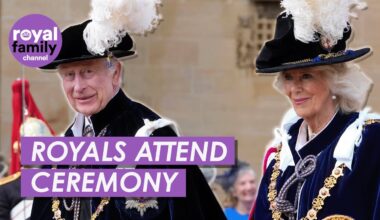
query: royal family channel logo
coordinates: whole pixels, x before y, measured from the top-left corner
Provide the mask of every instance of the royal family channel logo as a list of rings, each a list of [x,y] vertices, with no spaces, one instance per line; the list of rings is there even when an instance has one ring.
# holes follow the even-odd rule
[[[9,33],[9,47],[11,52],[18,62],[26,66],[33,67],[42,67],[52,62],[59,54],[62,44],[62,35],[56,23],[48,17],[40,14],[30,14],[19,19],[13,26]]]

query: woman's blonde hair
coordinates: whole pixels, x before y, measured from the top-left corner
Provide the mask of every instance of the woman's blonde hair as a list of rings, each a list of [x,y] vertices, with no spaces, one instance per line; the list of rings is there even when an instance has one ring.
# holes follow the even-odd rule
[[[336,100],[340,110],[346,113],[351,112],[359,111],[363,108],[367,101],[373,83],[371,79],[365,74],[357,64],[349,63],[339,63],[341,64],[323,65],[324,66],[311,67],[311,69],[321,72],[324,76],[328,83],[331,94],[336,96]],[[284,74],[282,71],[276,78],[273,84],[274,88],[278,90],[280,93],[284,94]]]

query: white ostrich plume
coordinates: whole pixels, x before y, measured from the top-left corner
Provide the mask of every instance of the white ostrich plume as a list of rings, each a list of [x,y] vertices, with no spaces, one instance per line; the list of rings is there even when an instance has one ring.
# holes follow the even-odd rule
[[[115,46],[121,42],[121,40],[127,33],[132,34],[144,35],[155,30],[162,19],[162,15],[158,13],[158,8],[161,4],[161,0],[92,0],[92,10],[90,14],[90,18],[92,20],[86,27],[83,33],[83,37],[86,43],[88,49],[91,53],[103,55],[106,50]]]
[[[294,22],[294,33],[296,38],[304,43],[320,41],[320,37],[316,34],[319,33],[321,37],[331,45],[335,45],[337,41],[343,38],[343,33],[348,30],[351,18],[357,18],[357,14],[352,10],[363,10],[367,8],[367,4],[361,0],[282,0],[281,5],[284,8],[287,15],[292,15]]]

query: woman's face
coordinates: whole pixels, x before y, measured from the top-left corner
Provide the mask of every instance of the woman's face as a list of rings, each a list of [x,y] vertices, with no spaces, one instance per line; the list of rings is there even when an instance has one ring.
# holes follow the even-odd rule
[[[286,95],[290,100],[297,115],[305,119],[312,119],[317,117],[326,110],[335,109],[334,104],[328,83],[324,75],[320,70],[313,68],[301,68],[286,71],[282,73],[284,78],[284,90]]]
[[[254,175],[252,171],[248,170],[248,171],[243,172],[240,174],[235,182],[233,189],[233,196],[237,198],[238,201],[243,202],[254,202],[256,195],[257,188],[256,184],[256,180]]]

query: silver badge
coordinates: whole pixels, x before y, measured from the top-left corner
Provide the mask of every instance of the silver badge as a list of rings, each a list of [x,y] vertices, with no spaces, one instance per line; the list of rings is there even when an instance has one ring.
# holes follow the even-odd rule
[[[127,209],[131,209],[135,208],[140,213],[141,217],[142,217],[147,210],[148,209],[150,208],[159,209],[157,200],[156,199],[148,198],[132,198],[130,199],[126,198],[125,207]]]

